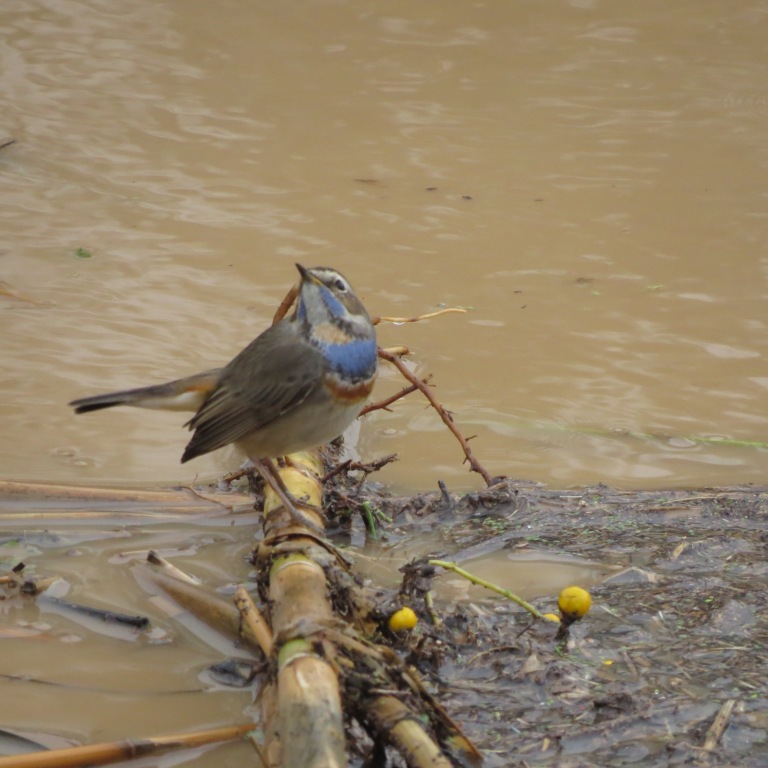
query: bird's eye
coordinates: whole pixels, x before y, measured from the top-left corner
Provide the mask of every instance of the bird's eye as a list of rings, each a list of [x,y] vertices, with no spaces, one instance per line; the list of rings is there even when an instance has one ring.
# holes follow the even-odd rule
[[[336,279],[333,285],[336,290],[340,292],[345,292],[347,288],[345,283],[344,281],[340,279]]]

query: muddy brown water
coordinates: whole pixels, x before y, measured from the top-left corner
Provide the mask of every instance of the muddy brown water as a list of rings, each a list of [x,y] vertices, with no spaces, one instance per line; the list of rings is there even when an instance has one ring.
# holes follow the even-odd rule
[[[265,326],[295,275],[293,262],[333,265],[346,273],[373,314],[409,316],[443,306],[468,306],[469,314],[380,329],[382,345],[407,344],[418,371],[433,374],[438,393],[490,471],[564,487],[603,482],[625,488],[690,487],[765,481],[768,372],[766,368],[768,69],[764,50],[766,10],[755,2],[617,2],[388,4],[292,2],[265,6],[173,0],[120,7],[97,0],[41,0],[3,5],[0,56],[0,132],[17,140],[0,151],[0,346],[3,356],[0,445],[0,478],[80,484],[163,486],[214,477],[239,464],[230,452],[178,465],[185,438],[179,415],[121,411],[75,418],[65,403],[76,396],[176,377],[225,362]],[[105,663],[118,675],[105,686],[125,705],[120,715],[83,702],[87,718],[34,692],[13,708],[68,738],[90,740],[122,735],[127,718],[138,732],[167,730],[241,715],[247,694],[197,695],[211,713],[189,721],[182,697],[129,707],[119,675],[176,690],[197,686],[208,656],[203,644],[184,632],[165,686],[155,672],[168,648],[109,638],[106,649],[68,619],[31,606],[5,605],[0,624],[42,621],[45,642],[15,642],[0,672],[52,678],[52,658],[66,652],[74,669]],[[38,567],[67,570],[90,596],[146,613],[145,598],[110,563],[118,549],[139,549],[163,531],[176,547],[204,538],[211,584],[245,579],[250,533],[172,523],[125,528],[125,543],[93,537],[30,547]],[[397,451],[402,460],[381,472],[381,480],[401,490],[432,488],[440,478],[456,491],[479,488],[434,414],[413,398],[363,424],[357,447],[365,458]],[[393,371],[383,370],[377,393],[384,396],[401,386]],[[216,751],[217,766],[239,761],[239,746]],[[212,765],[208,754],[189,764]]]

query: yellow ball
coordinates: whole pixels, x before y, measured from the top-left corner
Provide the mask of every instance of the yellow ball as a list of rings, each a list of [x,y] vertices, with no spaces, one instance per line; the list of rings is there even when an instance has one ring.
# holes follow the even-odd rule
[[[418,618],[415,612],[409,607],[403,607],[391,615],[388,621],[389,629],[395,632],[410,630],[416,626]]]
[[[559,607],[563,615],[571,621],[575,621],[582,618],[587,614],[590,609],[592,601],[590,593],[586,590],[577,586],[569,586],[561,591],[558,601]]]

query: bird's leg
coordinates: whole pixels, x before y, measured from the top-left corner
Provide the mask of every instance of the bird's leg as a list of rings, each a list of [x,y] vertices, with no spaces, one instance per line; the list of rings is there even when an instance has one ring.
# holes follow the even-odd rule
[[[289,491],[271,459],[252,459],[251,460],[257,470],[264,480],[272,489],[278,497],[294,523],[322,532],[321,527],[314,523],[299,511],[296,505],[300,503]]]
[[[256,465],[260,470],[265,470],[268,477],[264,477],[269,483],[284,505],[295,508],[294,505],[299,502],[288,489],[273,461],[269,457],[258,461]]]

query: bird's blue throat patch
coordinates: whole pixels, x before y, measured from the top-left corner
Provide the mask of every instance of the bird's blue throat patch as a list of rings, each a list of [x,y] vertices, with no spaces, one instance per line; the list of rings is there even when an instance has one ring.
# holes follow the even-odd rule
[[[322,300],[331,317],[335,319],[342,319],[347,315],[347,311],[341,301],[339,301],[327,287],[323,286],[320,288]],[[299,295],[296,314],[301,321],[307,319],[307,310],[303,297]]]
[[[357,381],[369,378],[375,374],[377,359],[377,347],[375,339],[371,338],[364,339],[352,339],[348,342],[336,343],[318,341],[317,343],[330,368],[344,378]]]
[[[326,306],[333,318],[340,319],[345,318],[347,311],[343,305],[329,289],[323,286],[321,295]]]

